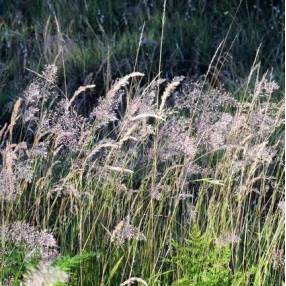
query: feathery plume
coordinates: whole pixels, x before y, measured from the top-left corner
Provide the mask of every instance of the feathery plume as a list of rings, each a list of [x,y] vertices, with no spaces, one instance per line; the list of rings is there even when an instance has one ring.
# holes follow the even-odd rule
[[[128,84],[130,78],[137,77],[141,77],[145,75],[143,74],[138,72],[134,72],[130,74],[125,76],[117,81],[111,88],[107,93],[105,98],[101,98],[99,101],[98,105],[92,112],[90,116],[91,118],[95,117],[100,124],[101,126],[106,125],[110,122],[119,120],[118,119],[114,111],[118,108],[121,98],[122,97],[118,94],[120,90]]]
[[[4,238],[7,242],[12,243],[16,245],[22,245],[26,247],[31,250],[32,249],[37,249],[40,253],[42,260],[48,261],[53,259],[57,256],[58,252],[57,250],[58,246],[56,240],[52,234],[42,230],[37,230],[39,229],[28,224],[17,221],[0,227],[0,232],[4,233]]]
[[[81,86],[75,91],[73,96],[72,97],[69,101],[68,103],[68,107],[70,107],[77,97],[82,93],[89,89],[91,89],[95,88],[96,85],[92,84],[93,85],[89,85]]]
[[[133,240],[131,239],[138,240],[144,240],[146,239],[143,233],[139,231],[139,229],[135,227],[130,224],[130,218],[128,217],[123,220],[119,222],[113,231],[111,235],[111,242],[113,242],[119,245],[121,245],[127,240]]]
[[[24,275],[23,284],[25,286],[50,286],[54,285],[58,283],[67,283],[69,278],[68,274],[67,273],[52,265],[48,263],[39,263],[41,264],[37,267],[28,271],[28,273]]]
[[[238,243],[240,239],[238,238],[240,237],[233,233],[226,233],[228,234],[223,234],[216,239],[215,242],[218,246],[223,247],[224,247],[230,244],[236,244]]]
[[[15,126],[18,119],[20,110],[22,103],[23,100],[20,98],[19,98],[14,105],[13,111],[12,113],[10,122],[9,126],[10,138],[12,135],[13,131],[13,127]]]
[[[160,112],[162,112],[167,100],[169,97],[181,83],[185,78],[186,77],[183,76],[179,77],[175,77],[172,81],[172,82],[168,84],[163,94],[161,99],[161,103],[159,109]]]

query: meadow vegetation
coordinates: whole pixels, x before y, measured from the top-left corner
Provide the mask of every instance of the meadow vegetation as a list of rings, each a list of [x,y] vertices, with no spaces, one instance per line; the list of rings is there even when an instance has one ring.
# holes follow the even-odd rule
[[[282,49],[281,35],[265,31],[282,27],[283,6],[272,4],[270,13],[265,2],[250,7],[245,1],[216,1],[210,10],[207,1],[187,1],[178,5],[173,1],[138,1],[137,5],[127,1],[33,1],[26,11],[24,2],[4,2],[5,16],[0,25],[2,71],[0,79],[2,96],[0,135],[0,285],[138,285],[163,286],[284,285],[285,230],[284,157],[285,153],[284,130],[285,114]],[[22,53],[22,46],[27,53],[16,58],[13,53]],[[19,19],[12,17],[15,11],[20,11]],[[264,42],[261,35],[273,40]],[[216,39],[211,38],[216,30]]]

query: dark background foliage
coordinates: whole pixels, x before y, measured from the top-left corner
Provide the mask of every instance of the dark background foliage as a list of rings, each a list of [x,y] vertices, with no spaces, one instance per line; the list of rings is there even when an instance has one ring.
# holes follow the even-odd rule
[[[8,114],[15,99],[20,94],[33,75],[27,68],[39,72],[46,63],[56,62],[61,68],[59,83],[63,89],[72,92],[78,85],[96,81],[98,94],[110,84],[111,80],[133,70],[141,36],[142,41],[138,54],[136,70],[146,73],[149,79],[158,73],[163,7],[163,0],[114,1],[74,0],[0,0],[0,115],[2,119]],[[212,1],[202,0],[167,0],[162,56],[162,75],[168,78],[180,74],[198,76],[205,73],[218,46],[224,40],[218,55],[219,60],[211,71],[218,82],[234,87],[247,76],[255,57],[258,47],[261,46],[259,54],[262,71],[272,69],[276,80],[283,85],[284,71],[284,1],[263,0],[216,0]]]

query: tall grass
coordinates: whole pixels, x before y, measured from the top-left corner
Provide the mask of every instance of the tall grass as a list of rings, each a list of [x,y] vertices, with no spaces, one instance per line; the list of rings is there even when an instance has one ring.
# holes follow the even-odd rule
[[[0,1],[0,105],[8,105],[0,111],[0,121],[8,120],[7,115],[11,112],[9,102],[15,99],[31,79],[31,74],[27,68],[40,72],[45,64],[53,63],[56,58],[59,66],[65,65],[65,70],[60,72],[60,86],[64,89],[64,77],[70,94],[80,84],[88,84],[89,78],[96,79],[98,91],[109,87],[111,79],[132,72],[135,65],[137,70],[144,72],[149,82],[158,73],[159,58],[162,58],[161,69],[164,77],[171,77],[182,73],[197,76],[206,72],[212,57],[219,43],[228,35],[220,52],[219,62],[210,70],[214,77],[235,89],[238,82],[246,77],[249,71],[258,46],[262,43],[260,60],[264,71],[272,68],[276,78],[282,86],[284,77],[282,70],[284,62],[284,1],[243,1],[232,0],[206,1],[196,0],[179,2],[171,0],[166,2],[165,28],[164,34],[163,49],[160,57],[162,28],[163,0],[115,1],[110,0],[98,1],[88,0],[82,1],[47,1],[31,0],[27,1]],[[139,53],[137,48],[140,41],[141,47]],[[80,17],[74,18],[80,12]]]
[[[270,28],[277,31],[281,26],[282,10],[273,4],[270,13],[260,11],[268,5],[259,3],[253,7],[243,1],[219,1],[210,8],[208,3],[203,1],[181,4],[169,1],[141,1],[135,6],[127,1],[70,2],[70,9],[65,8],[66,2],[45,2],[32,1],[35,5],[13,18],[13,8],[19,4],[5,3],[4,23],[0,22],[1,53],[11,64],[6,66],[0,80],[8,91],[12,73],[18,89],[27,80],[17,81],[25,72],[16,68],[29,66],[26,71],[38,70],[46,62],[42,72],[34,72],[34,77],[4,117],[6,121],[0,128],[0,210],[1,224],[0,285],[173,285],[284,285],[285,206],[284,185],[284,115],[285,105],[281,95],[284,87],[277,70],[265,72],[266,68],[282,66],[279,57],[282,46],[275,33],[267,34]],[[256,56],[247,78],[246,73],[262,35],[269,39],[259,47],[261,54],[270,54],[258,64],[260,52]],[[9,49],[23,52],[22,63],[15,60]],[[74,19],[74,11],[81,11],[81,17]],[[182,70],[186,76],[172,76]],[[29,43],[31,33],[37,40]],[[79,76],[75,69],[85,74]]]
[[[187,77],[176,77],[172,80],[162,78],[142,83],[143,73],[134,72],[114,82],[105,96],[101,97],[88,115],[82,112],[82,95],[94,86],[81,87],[69,96],[57,86],[57,67],[49,64],[29,85],[15,106],[11,119],[1,130],[1,168],[0,179],[2,252],[0,264],[0,275],[3,285],[19,285],[23,279],[25,285],[44,285],[43,276],[48,281],[68,281],[64,271],[69,273],[69,285],[130,285],[135,282],[144,285],[282,285],[284,278],[283,268],[284,254],[284,149],[283,132],[284,102],[275,100],[275,93],[280,88],[268,73],[261,75],[257,69],[251,71],[248,81],[236,96],[223,89],[209,87],[204,80],[194,81]],[[11,267],[11,257],[23,267]],[[37,264],[38,270],[31,270]]]

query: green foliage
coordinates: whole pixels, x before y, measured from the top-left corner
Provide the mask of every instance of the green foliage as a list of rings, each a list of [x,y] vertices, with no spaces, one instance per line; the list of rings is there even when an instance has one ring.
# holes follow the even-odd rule
[[[174,286],[222,286],[232,285],[231,283],[233,276],[230,268],[231,256],[231,246],[221,247],[216,246],[210,236],[206,233],[202,234],[198,226],[194,226],[190,235],[190,239],[186,239],[186,245],[183,246],[175,243],[175,248],[177,253],[175,257],[172,258],[172,262],[179,268],[182,277],[172,284]]]
[[[69,281],[69,285],[77,285],[80,280],[80,274],[81,268],[86,268],[89,264],[91,260],[95,257],[95,253],[93,252],[89,252],[85,251],[80,254],[74,256],[66,255],[59,256],[53,263],[53,265],[57,267],[61,270],[69,274],[70,278]],[[86,270],[89,271],[91,270]]]
[[[39,260],[37,253],[33,254],[27,252],[24,248],[18,247],[9,248],[7,247],[0,257],[0,281],[2,282],[13,281],[13,285],[16,286],[20,285],[24,274],[26,274],[28,270],[37,267]],[[57,267],[63,271],[68,273],[70,277],[69,285],[77,285],[78,278],[78,274],[80,267],[86,263],[96,255],[92,252],[85,252],[74,256],[65,255],[67,256],[59,256],[52,264]],[[62,283],[57,283],[56,286],[63,285]]]
[[[84,252],[78,255],[72,256],[66,255],[68,256],[62,256],[58,257],[54,263],[55,266],[66,272],[70,272],[77,268],[81,265],[81,263],[85,262],[95,256],[95,253],[91,252]]]
[[[10,247],[6,246],[2,252],[1,250],[0,261],[0,282],[13,281],[14,286],[20,285],[21,279],[28,269],[35,267],[38,264],[39,258],[36,253],[29,253],[29,255],[23,247]]]

